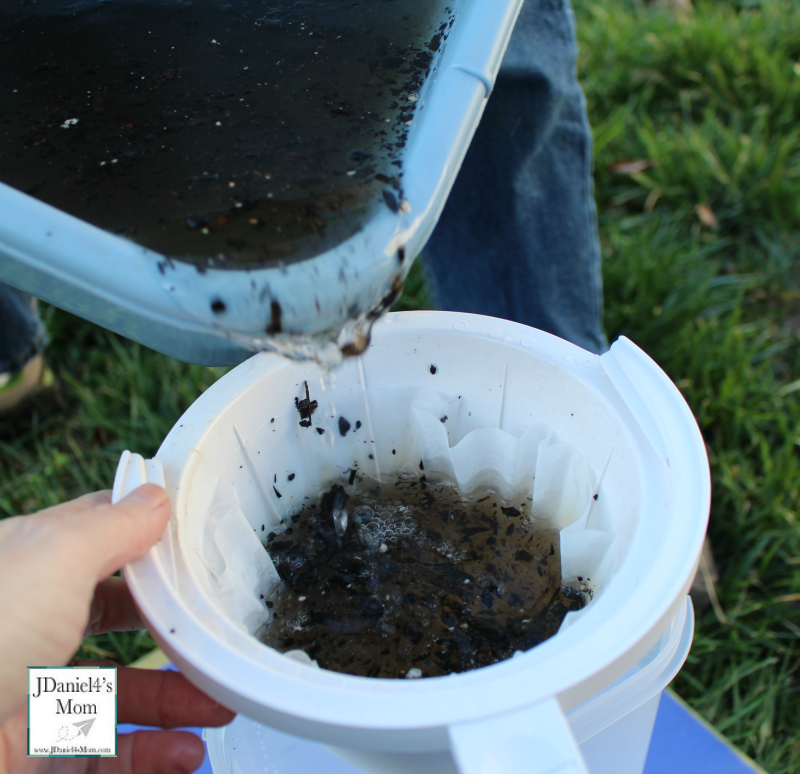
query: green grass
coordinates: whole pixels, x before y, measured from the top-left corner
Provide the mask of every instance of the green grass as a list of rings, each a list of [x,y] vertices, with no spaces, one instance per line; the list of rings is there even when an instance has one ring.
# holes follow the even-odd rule
[[[693,650],[674,686],[694,707],[773,774],[800,771],[800,525],[800,90],[800,2],[704,2],[687,11],[677,11],[666,1],[647,5],[627,0],[575,0],[582,56],[579,65],[596,137],[596,188],[603,248],[607,331],[611,339],[626,334],[654,357],[679,385],[696,415],[708,445],[714,482],[710,531],[720,572],[719,592],[725,623],[710,610],[699,617]],[[184,365],[52,309],[46,311],[52,339],[48,357],[67,388],[64,411],[36,418],[32,428],[12,442],[0,442],[0,515],[30,512],[111,483],[118,454],[126,447],[151,455],[179,415],[223,370]],[[94,637],[85,644],[84,655],[110,654],[126,663],[153,646],[147,634]],[[421,269],[416,265],[399,308],[430,307]]]
[[[702,714],[771,773],[800,770],[800,686],[797,679],[800,662],[800,601],[780,601],[800,591],[800,150],[800,4],[767,2],[744,7],[725,2],[703,2],[684,14],[665,4],[579,0],[576,9],[581,50],[580,69],[596,139],[596,185],[604,253],[605,321],[610,339],[624,333],[649,352],[676,381],[695,413],[707,443],[712,467],[713,497],[710,532],[720,573],[719,593],[725,624],[710,610],[699,617],[692,654],[674,686]]]

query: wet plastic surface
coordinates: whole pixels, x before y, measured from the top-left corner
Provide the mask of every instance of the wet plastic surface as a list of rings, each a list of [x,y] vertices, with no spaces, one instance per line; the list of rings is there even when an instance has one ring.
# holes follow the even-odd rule
[[[354,3],[331,0],[300,4],[289,0],[253,0],[232,4],[167,0],[85,0],[68,4],[53,0],[39,0],[0,9],[0,114],[4,120],[0,148],[0,180],[62,210],[173,258],[193,262],[200,267],[238,268],[298,261],[329,250],[357,233],[378,206],[397,212],[403,202],[401,154],[416,107],[418,92],[452,20],[441,0],[389,0]]]

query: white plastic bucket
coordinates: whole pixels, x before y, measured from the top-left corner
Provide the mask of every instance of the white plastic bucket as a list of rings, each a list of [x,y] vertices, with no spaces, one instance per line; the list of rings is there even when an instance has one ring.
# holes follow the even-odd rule
[[[641,774],[644,768],[661,694],[683,665],[691,647],[694,619],[691,601],[687,596],[686,605],[649,653],[625,676],[590,700],[567,714],[567,720],[578,744],[590,774]],[[272,774],[306,774],[311,771],[329,774],[355,774],[359,770],[373,774],[389,774],[393,769],[386,767],[385,760],[369,760],[368,756],[349,756],[352,766],[323,747],[279,732],[239,715],[230,726],[203,730],[213,774],[248,774],[252,772],[268,772]],[[454,764],[445,758],[430,762],[434,774],[448,774],[456,771]],[[422,760],[408,766],[417,774],[423,774],[427,771]]]
[[[158,643],[195,684],[232,709],[281,731],[339,748],[340,753],[399,771],[405,763],[427,757],[453,760],[460,774],[494,771],[572,774],[587,771],[565,712],[577,711],[640,662],[676,620],[697,567],[706,526],[710,497],[708,464],[702,437],[680,393],[654,362],[630,342],[621,338],[601,358],[539,331],[505,321],[469,315],[419,312],[391,315],[377,325],[366,355],[346,362],[327,383],[325,421],[335,422],[336,405],[363,403],[366,430],[375,438],[375,464],[386,466],[370,395],[382,395],[384,415],[402,430],[401,405],[394,409],[385,396],[432,387],[442,395],[458,396],[461,413],[453,441],[471,429],[495,427],[517,437],[533,424],[544,423],[585,457],[597,477],[596,500],[570,540],[573,554],[595,555],[598,544],[605,552],[592,580],[594,599],[584,610],[569,615],[558,635],[517,657],[472,672],[422,680],[374,680],[308,667],[261,645],[215,594],[226,567],[215,562],[207,527],[234,495],[247,520],[244,539],[286,514],[334,467],[310,459],[294,405],[307,381],[319,394],[320,374],[316,366],[260,355],[242,364],[207,391],[176,424],[152,462],[124,455],[114,484],[117,498],[144,480],[159,480],[161,469],[174,509],[168,532],[149,554],[125,570],[129,585]],[[272,493],[273,478],[297,473],[279,500]],[[253,563],[265,554],[256,540]]]

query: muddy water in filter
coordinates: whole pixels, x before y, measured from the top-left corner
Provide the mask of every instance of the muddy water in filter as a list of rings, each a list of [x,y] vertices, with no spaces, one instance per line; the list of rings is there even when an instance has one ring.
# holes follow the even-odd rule
[[[391,484],[363,481],[356,488],[335,486],[316,503],[307,505],[280,533],[270,534],[266,546],[284,583],[266,603],[273,619],[258,635],[267,644],[283,652],[299,648],[327,669],[370,677],[431,677],[489,665],[532,647],[556,633],[567,611],[580,609],[586,602],[582,590],[562,587],[558,531],[536,527],[528,516],[529,502],[506,503],[490,492],[465,500],[449,484],[429,485],[414,476]]]
[[[234,268],[300,260],[327,250],[356,233],[376,207],[402,208],[402,151],[432,57],[446,38],[453,15],[441,0],[314,0],[242,0],[232,3],[207,0],[20,0],[0,6],[0,180],[82,219],[171,256],[203,267]]]

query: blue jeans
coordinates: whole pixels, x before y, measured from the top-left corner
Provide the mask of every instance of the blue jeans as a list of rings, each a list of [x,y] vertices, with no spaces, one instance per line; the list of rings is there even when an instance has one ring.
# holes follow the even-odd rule
[[[35,309],[35,303],[32,297],[10,286],[0,283],[0,374],[13,372],[18,370],[43,349],[46,340],[44,327]]]
[[[592,177],[592,141],[584,97],[577,80],[575,26],[569,0],[526,0],[514,31],[494,89],[439,222],[423,253],[431,291],[439,309],[476,313],[514,320],[550,332],[598,354],[608,349],[602,325],[602,291],[597,220]]]

